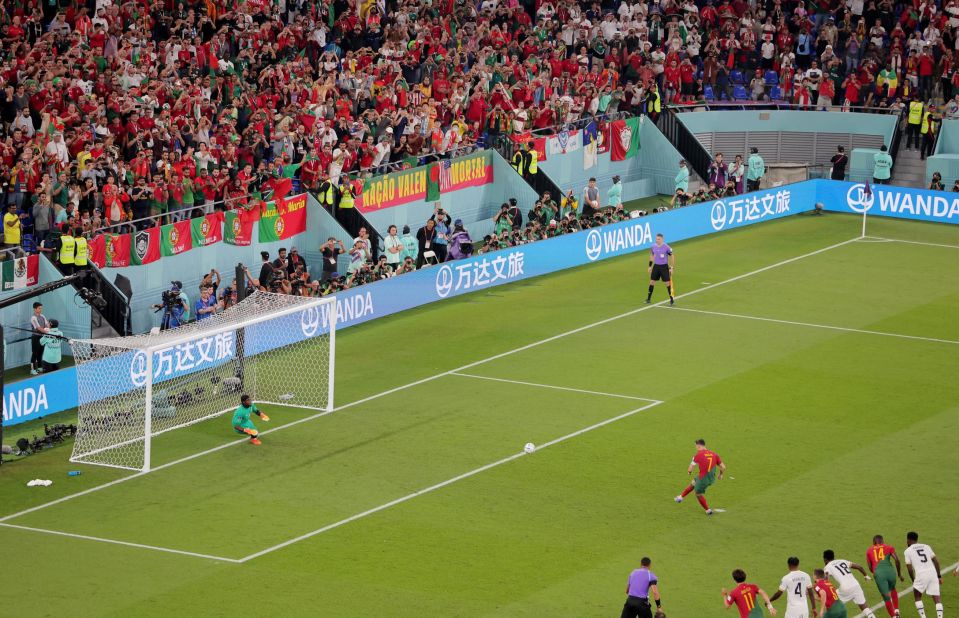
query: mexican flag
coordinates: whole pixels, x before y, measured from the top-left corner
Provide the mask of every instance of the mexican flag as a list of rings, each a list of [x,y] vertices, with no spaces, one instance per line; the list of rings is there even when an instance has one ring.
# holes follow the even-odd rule
[[[192,248],[192,239],[191,222],[186,220],[179,222],[163,225],[161,229],[161,254],[165,256],[170,256],[179,254],[188,251]]]
[[[20,289],[35,285],[38,283],[39,255],[32,255],[12,260],[7,260],[2,263],[2,290],[4,291]]]
[[[160,227],[156,226],[143,230],[137,233],[134,238],[131,247],[131,263],[138,265],[147,264],[155,261],[160,258]]]
[[[306,202],[305,195],[301,195],[286,202],[285,207],[279,210],[272,204],[262,213],[259,223],[259,242],[269,242],[283,240],[295,235],[306,231]]]
[[[256,219],[256,212],[242,209],[233,211],[224,212],[223,240],[228,244],[239,246],[248,246],[252,244],[253,224]]]
[[[219,242],[223,239],[223,234],[221,226],[223,219],[223,213],[219,212],[192,219],[190,223],[191,227],[192,245],[195,247],[205,246]]]
[[[637,117],[612,122],[610,126],[610,148],[612,161],[621,161],[632,157],[636,155],[640,147],[640,141],[641,119]]]
[[[106,266],[111,267],[125,267],[130,265],[131,261],[131,238],[130,234],[107,234],[105,237],[105,246]]]

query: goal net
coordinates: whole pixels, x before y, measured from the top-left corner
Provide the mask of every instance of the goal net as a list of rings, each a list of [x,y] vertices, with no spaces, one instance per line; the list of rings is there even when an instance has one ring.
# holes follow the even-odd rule
[[[212,317],[160,333],[71,342],[76,361],[79,396],[78,429],[71,461],[147,471],[151,470],[152,437],[237,409],[241,394],[248,394],[259,404],[270,404],[317,410],[332,410],[335,339],[335,298],[317,299],[257,292],[236,305]]]

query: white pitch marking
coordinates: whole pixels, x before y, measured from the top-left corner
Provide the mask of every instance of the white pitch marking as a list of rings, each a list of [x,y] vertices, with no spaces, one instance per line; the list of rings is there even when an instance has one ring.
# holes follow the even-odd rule
[[[523,451],[514,454],[425,488],[413,492],[404,496],[330,524],[241,558],[238,562],[243,563],[273,552],[355,521],[385,510],[418,497],[445,487],[483,472],[528,455]],[[537,446],[536,450],[537,454],[546,448],[631,416],[639,412],[646,410],[663,402],[654,401],[647,405],[565,435]]]
[[[959,562],[957,562],[939,571],[944,576],[958,567],[959,567]],[[915,586],[911,585],[899,592],[900,596],[904,596],[913,591],[914,587]],[[878,603],[869,609],[874,612],[884,607],[884,603]],[[862,618],[866,615],[865,612],[861,612],[852,618]],[[943,577],[943,578],[945,582],[945,577]]]
[[[959,249],[959,245],[954,245],[919,241],[915,241],[900,239],[880,237],[871,236],[862,237],[865,240],[871,240],[885,242],[901,243],[926,246],[955,249]]]
[[[643,401],[658,401],[653,399],[626,395],[602,392],[559,386],[536,383],[514,380],[471,374],[456,372],[451,372],[450,375],[467,378],[471,378],[527,386],[573,392],[592,395]]]
[[[680,307],[670,307],[669,311],[682,311],[716,316],[751,320],[822,329],[861,334],[882,336],[937,343],[959,345],[959,341],[946,339],[926,337],[861,329],[786,320],[739,314]]]
[[[188,556],[232,563],[240,563],[238,559],[224,557],[188,551],[131,542],[54,530],[12,524],[0,523],[2,527],[67,537],[91,541],[101,542],[141,549],[145,549]]]

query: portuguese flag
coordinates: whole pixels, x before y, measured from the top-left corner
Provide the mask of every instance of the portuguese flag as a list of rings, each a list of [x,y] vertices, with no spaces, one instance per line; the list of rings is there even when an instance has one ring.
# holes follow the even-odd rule
[[[441,193],[440,180],[441,172],[440,163],[435,162],[430,164],[427,172],[426,195],[425,200],[429,202],[438,201],[440,198]]]
[[[165,225],[161,227],[161,253],[165,256],[170,256],[179,254],[188,251],[192,248],[192,241],[191,222],[186,220]]]
[[[130,265],[131,261],[131,239],[130,234],[104,234],[105,242],[105,248],[106,266],[111,267],[125,267]]]
[[[35,255],[28,256],[11,260],[5,260],[2,264],[2,290],[4,291],[20,289],[35,285],[38,283],[39,260],[39,255]]]
[[[106,264],[106,242],[104,234],[98,234],[98,235],[88,240],[89,256],[90,261],[99,268],[104,268]]]
[[[249,211],[245,209],[240,209],[235,211],[229,211],[224,214],[223,239],[227,244],[239,246],[248,246],[252,244],[253,226],[257,213],[254,211]]]
[[[202,217],[192,219],[190,223],[191,227],[192,246],[197,247],[204,246],[220,242],[223,238],[221,223],[223,220],[223,213],[217,212],[218,213],[209,214]]]
[[[295,235],[306,231],[306,195],[304,194],[285,201],[279,210],[275,204],[269,204],[260,217],[259,226],[259,242],[269,242],[283,240]]]
[[[160,258],[160,237],[161,227],[155,226],[144,230],[138,231],[134,238],[130,253],[132,264],[140,265],[152,263]]]

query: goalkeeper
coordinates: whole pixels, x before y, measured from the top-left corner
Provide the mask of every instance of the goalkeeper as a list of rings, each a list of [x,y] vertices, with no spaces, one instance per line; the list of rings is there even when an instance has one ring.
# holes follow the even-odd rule
[[[260,417],[263,421],[270,421],[269,417],[258,409],[252,401],[249,395],[243,395],[241,398],[241,404],[234,413],[232,421],[235,432],[242,434],[249,435],[251,444],[260,445],[261,441],[258,438],[259,433],[251,420],[251,415],[255,414]]]

